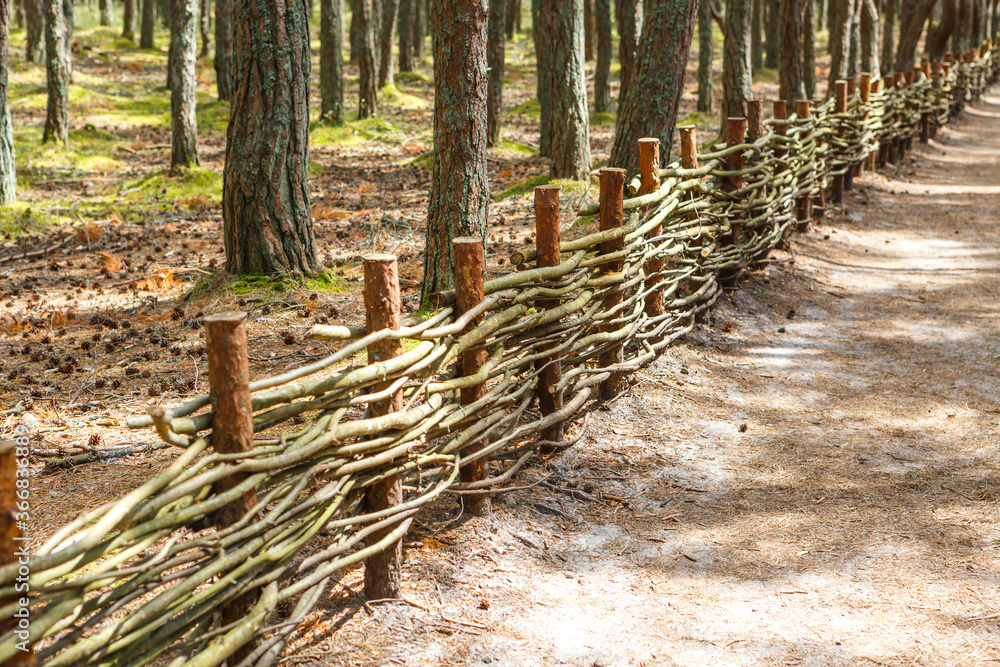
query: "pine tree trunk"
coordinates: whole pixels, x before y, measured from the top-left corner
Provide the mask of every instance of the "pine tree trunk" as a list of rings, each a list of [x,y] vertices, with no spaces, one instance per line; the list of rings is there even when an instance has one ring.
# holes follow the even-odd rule
[[[172,132],[171,168],[198,166],[195,75],[197,43],[197,34],[198,0],[174,0],[172,11],[174,22],[171,32],[170,53],[170,65],[172,73],[171,102]]]
[[[360,17],[360,4],[361,0],[348,0],[351,11],[351,20],[349,28],[349,62],[356,64],[359,60],[361,48],[364,40],[361,29],[362,25]]]
[[[157,0],[157,14],[159,17],[163,28],[168,29],[172,26],[172,0]]]
[[[829,4],[830,0],[815,0],[815,3],[809,8],[815,18],[815,29],[818,31],[826,29],[829,29],[829,16],[830,18]]]
[[[610,166],[626,169],[632,175],[638,168],[637,143],[640,138],[655,137],[660,139],[660,154],[661,166],[669,162],[677,116],[677,111],[684,84],[683,80],[699,2],[698,0],[645,0],[649,3],[643,32],[637,51],[633,83],[620,104],[614,142],[609,161]]]
[[[412,0],[415,4],[415,19],[412,25],[413,33],[412,37],[413,57],[416,61],[423,57],[423,49],[425,37],[428,31],[428,2],[425,0]]]
[[[611,0],[595,0],[595,13],[597,40],[597,52],[594,85],[594,109],[598,112],[608,112],[611,106],[610,73],[612,54],[612,27]]]
[[[850,55],[848,62],[848,76],[852,78],[857,78],[860,73],[861,67],[861,5],[864,0],[855,0],[852,7],[853,11],[850,17],[850,47],[849,51]]]
[[[375,27],[374,6],[372,0],[356,0],[357,14],[352,20],[357,22],[360,40],[358,56],[359,78],[359,103],[358,118],[363,119],[378,116],[377,95],[377,69],[375,51]]]
[[[324,122],[339,125],[344,122],[344,90],[342,52],[343,0],[321,0],[320,53],[320,72],[321,118]]]
[[[438,0],[434,5],[433,18],[435,25],[434,79],[435,83],[434,140],[435,155],[426,233],[422,302],[426,304],[430,295],[454,286],[454,253],[451,240],[464,236],[487,237],[487,207],[490,196],[487,179],[487,38],[488,8],[485,0]]]
[[[908,71],[912,69],[916,61],[916,50],[926,23],[936,0],[902,0],[900,7],[900,33],[895,62],[896,71]],[[959,25],[962,26],[960,16]]]
[[[862,73],[868,73],[877,77],[881,69],[879,59],[879,49],[881,41],[881,25],[877,6],[875,0],[861,0],[861,69]]]
[[[883,14],[884,26],[882,38],[881,65],[881,72],[882,76],[888,76],[892,71],[895,39],[894,34],[896,19],[896,11],[899,0],[882,0],[883,6]]]
[[[513,39],[515,32],[520,29],[521,0],[502,0],[506,2],[505,20],[506,24],[506,34],[508,39]]]
[[[536,62],[536,99],[539,104],[540,115],[539,122],[539,155],[543,157],[551,157],[551,148],[550,144],[551,134],[549,128],[552,121],[551,114],[552,103],[550,99],[552,91],[549,79],[552,58],[551,47],[551,42],[548,36],[550,28],[546,22],[548,18],[547,14],[543,12],[543,3],[549,0],[531,0],[532,22],[532,37],[535,48]]]
[[[223,213],[227,271],[234,274],[312,273],[316,265],[308,186],[309,94],[310,55],[307,4],[296,0],[235,0],[233,4],[233,92],[223,179]]]
[[[781,52],[781,25],[784,20],[784,15],[779,2],[767,2],[767,9],[766,33],[765,42],[765,61],[764,63],[767,68],[775,69],[779,68],[779,59]]]
[[[153,48],[154,44],[155,19],[156,15],[156,0],[142,0],[142,17],[140,29],[140,48],[147,49]]]
[[[638,28],[636,18],[637,0],[617,0],[616,7],[618,20],[619,42],[620,82],[619,100],[624,99],[631,80],[638,37]],[[655,0],[646,0],[650,2]]]
[[[102,26],[111,26],[111,13],[109,0],[99,0],[98,4],[99,6],[99,24]]]
[[[754,72],[764,66],[763,43],[763,35],[762,0],[752,0],[753,4],[752,10],[751,29],[751,63]]]
[[[584,29],[585,61],[588,62],[594,60],[594,41],[595,31],[594,0],[583,0],[584,16]]]
[[[377,87],[381,55],[381,33],[382,25],[383,5],[386,0],[372,0],[373,12],[371,15],[371,24],[373,33],[374,53],[374,74]]]
[[[72,49],[72,37],[74,30],[74,21],[75,23],[73,0],[64,0],[62,8],[63,12],[63,20],[64,30],[62,44],[64,51],[64,61],[66,65],[67,79],[67,83],[71,84],[73,80],[74,67]]]
[[[697,111],[711,112],[714,104],[714,85],[712,67],[714,52],[712,34],[712,0],[700,0],[699,4],[697,21],[698,29],[698,47],[699,61],[697,73],[698,88]]]
[[[488,88],[487,103],[488,108],[487,133],[489,146],[496,146],[500,141],[502,117],[503,89],[505,71],[505,42],[506,12],[507,4],[505,0],[493,0],[489,6],[487,37]]]
[[[725,129],[727,117],[745,117],[745,102],[752,96],[752,87],[750,54],[751,0],[729,0],[726,7],[722,81],[723,85],[722,116],[722,133]]]
[[[856,0],[830,0],[830,36],[829,47],[831,62],[827,88],[828,96],[832,94],[835,88],[835,81],[848,77],[849,70],[851,31],[851,19]]]
[[[200,0],[199,15],[198,13],[201,47],[198,58],[207,58],[210,48],[210,22],[211,0]]]
[[[44,37],[45,21],[42,0],[24,0],[26,23],[26,51],[25,58],[27,62],[40,63],[44,55]]]
[[[815,48],[814,13],[815,5],[813,0],[806,0],[806,5],[803,22],[803,40],[802,44],[803,82],[806,99],[813,99],[816,94],[816,71]]]
[[[123,0],[123,25],[122,38],[129,40],[134,40],[134,36],[136,23],[136,0]]]
[[[545,62],[539,62],[538,74],[539,84],[543,94],[539,98],[543,119],[547,119],[542,128],[552,161],[551,174],[557,178],[585,179],[590,171],[589,118],[585,82],[582,0],[539,0],[539,29],[535,28],[542,40],[536,39],[536,54],[539,41],[545,42],[547,53]]]
[[[381,20],[380,49],[378,83],[380,88],[388,84],[394,84],[394,57],[395,33],[397,21],[398,0],[383,0]]]
[[[69,76],[66,58],[67,49],[62,45],[67,38],[62,0],[46,0],[45,9],[45,32],[48,101],[46,122],[43,134],[43,143],[54,141],[66,144],[68,140],[69,119],[68,114],[68,98]]]
[[[781,17],[781,57],[779,69],[779,99],[786,101],[789,109],[794,109],[796,101],[805,98],[804,76],[801,49],[803,33],[803,21],[807,3],[813,0],[781,0],[779,10]]]
[[[15,182],[16,176],[14,160],[14,154],[12,124],[8,102],[9,31],[10,13],[10,0],[0,0],[0,205],[7,205],[15,200]]]
[[[231,69],[233,44],[232,13],[232,0],[216,0],[215,7],[215,48],[214,65],[216,73],[218,98],[222,100],[231,100],[232,94],[232,73]]]
[[[409,72],[413,70],[413,31],[411,27],[414,19],[415,0],[399,0],[398,19],[398,71],[403,72]]]

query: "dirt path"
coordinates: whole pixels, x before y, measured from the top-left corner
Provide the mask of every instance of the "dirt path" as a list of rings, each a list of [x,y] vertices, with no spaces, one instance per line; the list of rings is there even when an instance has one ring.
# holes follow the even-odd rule
[[[494,517],[416,532],[407,552],[407,598],[418,605],[378,604],[368,612],[341,606],[334,626],[318,618],[312,646],[291,659],[345,664],[658,665],[974,665],[1000,662],[1000,547],[997,366],[1000,280],[1000,96],[994,93],[889,178],[867,176],[849,196],[845,210],[795,240],[793,265],[787,255],[747,276],[685,345],[674,348],[641,376],[632,394],[593,418],[588,437],[560,458],[520,477],[605,496],[605,503],[585,501],[540,485],[499,498]]]

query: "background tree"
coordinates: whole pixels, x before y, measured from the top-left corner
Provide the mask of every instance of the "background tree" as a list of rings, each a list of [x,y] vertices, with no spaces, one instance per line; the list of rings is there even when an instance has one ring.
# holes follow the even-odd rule
[[[359,72],[359,96],[358,119],[364,119],[378,115],[377,94],[377,73],[375,34],[376,21],[373,0],[354,0],[356,9],[356,15],[352,17],[352,34],[354,25],[357,24],[359,44],[357,57]]]
[[[156,11],[156,0],[142,0],[142,15],[140,29],[140,47],[144,49],[149,49],[153,48],[154,42],[154,38]]]
[[[752,72],[750,58],[751,0],[728,0],[725,17],[725,25],[722,80],[723,88],[722,111],[721,115],[723,132],[727,117],[745,117],[745,102],[752,97]]]
[[[765,2],[766,16],[765,59],[764,64],[766,68],[777,69],[779,66],[779,60],[781,45],[781,23],[783,19],[783,13],[780,9],[780,2]]]
[[[62,47],[64,51],[64,61],[66,66],[67,78],[67,84],[72,83],[73,77],[72,40],[72,36],[74,28],[74,13],[73,0],[64,0],[62,4],[63,22],[63,30]]]
[[[762,0],[752,0],[751,31],[751,60],[752,70],[756,71],[764,66],[763,41],[763,33]]]
[[[40,62],[43,56],[43,49],[44,27],[45,21],[42,0],[23,0],[26,28],[26,52],[25,57],[26,61],[35,63]]]
[[[321,0],[320,53],[321,120],[338,126],[344,122],[344,95],[342,45],[344,0]]]
[[[781,54],[779,70],[779,98],[790,103],[789,109],[794,109],[795,101],[805,98],[805,90],[802,51],[803,23],[807,4],[813,0],[781,0],[779,7],[781,18]]]
[[[882,4],[882,20],[883,24],[882,39],[882,47],[880,63],[882,76],[888,76],[892,71],[895,39],[894,34],[896,18],[896,10],[899,0],[881,0]]]
[[[683,91],[684,74],[694,29],[698,0],[647,0],[649,4],[644,29],[636,55],[636,67],[632,84],[620,105],[614,142],[609,161],[610,166],[625,168],[630,174],[637,171],[637,141],[642,137],[658,137],[661,143],[660,158],[663,165],[669,161],[680,98]]]
[[[861,13],[860,32],[861,41],[860,48],[860,72],[872,74],[877,76],[881,69],[879,58],[879,50],[881,42],[881,24],[878,9],[875,0],[860,0],[861,4],[860,13]]]
[[[236,274],[311,273],[316,267],[308,181],[309,88],[310,58],[307,4],[297,0],[235,0],[233,4],[234,43],[233,76],[234,89],[227,135],[222,202],[227,271]]]
[[[381,16],[381,27],[379,43],[379,57],[378,84],[380,88],[388,84],[394,83],[394,51],[398,6],[398,0],[381,0],[382,11]]]
[[[711,112],[714,104],[714,85],[712,69],[713,58],[712,17],[712,0],[699,0],[697,21],[698,29],[698,49],[699,61],[697,73],[698,86],[697,93],[697,111]]]
[[[231,70],[233,33],[232,28],[232,0],[216,0],[215,7],[215,45],[214,66],[216,73],[218,100],[230,100],[232,95],[232,74]]]
[[[489,194],[486,157],[487,139],[487,0],[437,0],[433,7],[433,18],[436,28],[434,63],[435,100],[434,105],[434,163],[427,222],[422,300],[425,304],[430,295],[454,286],[454,256],[451,239],[464,236],[486,237]]]
[[[508,39],[513,39],[515,32],[521,31],[521,0],[505,0],[507,5],[505,13],[506,33]]]
[[[45,9],[45,30],[47,85],[47,111],[45,127],[43,133],[43,143],[54,141],[68,143],[69,120],[68,115],[68,97],[69,75],[67,59],[67,50],[63,44],[67,37],[62,0],[46,0]]]
[[[895,71],[910,71],[916,63],[916,52],[924,27],[937,0],[901,0],[900,9],[900,32],[895,61]]]
[[[487,62],[489,70],[488,79],[487,109],[488,115],[488,145],[493,146],[499,143],[502,113],[503,87],[505,72],[505,41],[506,13],[507,3],[503,0],[494,0],[489,3],[489,9],[487,33]]]
[[[611,106],[610,74],[612,55],[612,27],[611,0],[595,0],[595,19],[597,36],[596,45],[597,50],[594,83],[594,109],[598,112],[607,112]]]
[[[198,11],[198,0],[174,0],[169,62],[172,69],[171,105],[172,129],[171,169],[198,165],[196,113],[196,85],[195,76],[196,54],[196,30]]]
[[[201,43],[201,49],[198,58],[205,58],[208,56],[210,47],[210,26],[211,0],[200,0],[200,4],[198,10],[198,20]]]
[[[136,0],[123,0],[123,23],[122,38],[129,40],[134,40],[134,34],[136,22]]]
[[[849,69],[852,20],[857,8],[857,0],[830,0],[829,9],[830,36],[829,47],[831,62],[828,83],[828,94],[832,94],[835,81],[846,78],[849,74]]]
[[[421,0],[399,0],[398,17],[398,68],[400,72],[409,72],[413,70],[413,39],[414,33],[412,26],[415,19],[415,4]]]
[[[7,204],[15,200],[15,169],[12,125],[7,97],[8,83],[9,45],[10,0],[0,0],[0,205]]]
[[[815,36],[814,23],[814,12],[816,6],[812,0],[807,0],[804,14],[803,27],[802,57],[803,63],[803,82],[807,99],[813,99],[816,94]]]
[[[428,26],[429,0],[414,0],[415,4],[415,19],[412,24],[413,35],[412,36],[413,58],[418,60],[423,57],[423,53],[424,39],[428,32]]]
[[[624,98],[630,84],[639,32],[636,16],[637,10],[637,0],[617,0],[616,9],[618,21],[619,42],[620,88],[619,92],[620,100]]]
[[[594,60],[594,37],[596,30],[594,16],[594,0],[583,0],[584,16],[583,28],[584,38],[584,57],[587,62]]]
[[[110,26],[112,21],[111,17],[110,0],[98,0],[99,14],[99,24],[102,26]]]

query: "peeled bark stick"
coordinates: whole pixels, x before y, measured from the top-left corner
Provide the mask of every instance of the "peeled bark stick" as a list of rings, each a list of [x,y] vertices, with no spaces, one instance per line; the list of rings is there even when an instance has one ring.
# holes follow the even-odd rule
[[[847,80],[837,80],[835,83],[836,90],[835,107],[835,113],[842,114],[846,112],[847,104]],[[831,201],[835,204],[842,204],[845,187],[845,174],[834,175],[831,187]],[[841,125],[837,135],[843,137],[846,129]],[[834,168],[840,169],[845,167],[846,165],[842,163],[837,163]]]
[[[681,141],[681,149],[682,167],[686,169],[698,169],[696,137],[696,126],[691,125],[678,128]]]
[[[249,381],[249,362],[245,320],[246,312],[223,312],[204,318],[211,402],[214,413],[212,424],[212,445],[216,452],[224,455],[251,451],[254,432]],[[235,523],[245,516],[257,503],[256,491],[249,491],[236,501],[219,509],[219,525],[224,528]],[[224,607],[221,612],[223,625],[243,620],[257,602],[258,591],[249,591]],[[237,473],[216,482],[215,493],[222,493],[244,481],[246,473]],[[246,645],[236,651],[235,663],[252,653],[252,646]]]
[[[870,98],[872,91],[872,75],[867,73],[862,73],[860,77],[859,86],[859,99],[862,106],[861,120],[866,123],[870,116]],[[868,153],[858,165],[857,164],[859,174],[863,165],[868,171],[872,171],[874,167],[874,153]]]
[[[746,134],[747,118],[741,118],[729,117],[727,121],[727,147],[733,147],[744,143]],[[731,233],[728,242],[737,245],[741,242],[742,222],[740,214],[736,213],[734,218],[731,222]],[[726,157],[726,171],[738,171],[743,169],[743,154],[737,151]],[[738,174],[728,177],[723,190],[728,193],[734,192],[743,187],[742,175]]]
[[[804,233],[808,229],[808,225],[812,217],[812,202],[811,193],[807,192],[796,198],[796,217],[797,221],[796,228],[800,233]],[[805,125],[811,122],[811,106],[809,100],[798,100],[796,103],[796,112],[799,118],[800,124]],[[801,135],[801,141],[807,140],[811,134],[811,130],[804,130]]]
[[[363,257],[364,293],[366,328],[369,334],[388,329],[397,330],[402,326],[401,305],[397,258],[390,254],[371,254]],[[368,557],[365,562],[364,593],[368,599],[396,598],[400,595],[402,574],[402,541],[398,540],[385,550]],[[366,489],[363,502],[364,512],[369,513],[390,509],[402,502],[402,482],[397,474],[376,483]],[[367,351],[369,364],[385,361],[400,356],[403,352],[401,339],[388,338],[369,345]],[[403,404],[402,387],[387,398],[369,404],[370,417],[383,416],[401,409]],[[377,544],[393,531],[394,527],[372,532],[367,539],[367,545]],[[393,383],[386,382],[373,387],[373,391],[383,391]]]
[[[483,239],[476,237],[463,237],[454,239],[453,244],[455,255],[455,287],[457,316],[476,307],[484,298],[484,284],[485,264]],[[483,458],[470,463],[462,462],[460,474],[462,483],[471,483],[487,479],[489,475],[488,460]],[[481,348],[464,352],[461,360],[463,376],[475,375],[490,356],[486,350]],[[473,514],[479,516],[489,514],[491,507],[489,496],[485,494],[466,497],[467,509]],[[460,389],[462,405],[468,405],[481,398],[485,390],[483,383]],[[485,444],[484,439],[467,445],[462,451],[463,459],[481,450]],[[467,331],[483,322],[483,315],[470,322]]]
[[[660,184],[659,171],[659,151],[660,143],[658,138],[643,138],[638,141],[640,180],[640,195],[650,194],[658,189]],[[664,310],[662,301],[663,277],[655,275],[662,271],[663,261],[661,257],[654,255],[646,263],[644,269],[646,276],[645,286],[647,290],[652,289],[645,298],[644,308],[646,315],[652,318],[663,314]],[[658,224],[646,234],[648,239],[656,239],[662,233],[662,225]]]
[[[626,173],[624,169],[614,168],[602,168],[599,173],[600,183],[600,204],[599,223],[600,231],[607,231],[623,226],[623,191]],[[609,400],[620,394],[624,387],[624,372],[616,371],[600,384],[599,395],[602,400]],[[599,366],[604,368],[621,363],[624,358],[621,344],[615,344],[612,348],[602,353],[599,358]],[[606,312],[622,304],[623,297],[620,287],[616,285],[602,300],[602,310]],[[600,255],[619,252],[624,249],[624,240],[620,237],[601,243]],[[602,274],[612,274],[620,272],[623,266],[623,260],[604,263],[600,270]],[[621,325],[606,325],[600,327],[601,332],[609,332],[617,330]],[[620,313],[616,313],[611,319],[620,317]]]
[[[17,495],[17,463],[16,440],[0,440],[0,567],[20,561],[19,550],[27,551],[28,542],[22,538],[19,522],[27,513],[22,511],[27,505],[23,504],[19,506]],[[5,661],[3,665],[32,665],[36,664],[32,645],[23,639],[28,651],[18,650],[14,656]],[[18,628],[21,619],[27,625],[28,617],[15,617],[0,620],[0,637],[11,631],[25,631],[28,627]],[[17,601],[22,597],[27,597],[26,593],[15,593],[8,597],[0,597],[0,607]],[[22,641],[22,637],[15,635],[17,644]],[[28,607],[17,607],[26,613]]]
[[[553,267],[560,263],[559,197],[560,188],[556,186],[544,185],[535,188],[534,193],[536,231],[536,263],[538,267]],[[559,410],[563,406],[562,394],[557,387],[561,378],[561,365],[558,354],[543,359],[538,363],[542,366],[536,390],[542,415],[546,416]],[[553,442],[561,441],[563,437],[563,423],[559,422],[542,430],[540,436],[542,440]],[[545,300],[538,303],[540,307],[550,309],[559,306],[558,300]]]

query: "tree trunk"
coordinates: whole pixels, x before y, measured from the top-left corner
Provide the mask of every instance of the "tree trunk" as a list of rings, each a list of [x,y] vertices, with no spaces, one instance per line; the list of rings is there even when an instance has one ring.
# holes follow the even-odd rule
[[[753,0],[751,26],[751,63],[754,72],[764,66],[763,41],[763,35],[762,0]]]
[[[218,98],[222,100],[232,100],[232,51],[233,47],[232,10],[232,0],[216,0],[215,7],[215,48],[214,65],[216,73]]]
[[[861,72],[878,76],[881,69],[879,58],[879,49],[881,41],[881,27],[878,9],[875,0],[861,0],[861,22],[860,26],[861,36]]]
[[[349,62],[357,64],[360,57],[360,53],[364,40],[362,30],[362,25],[360,15],[360,4],[361,0],[348,0],[351,11],[351,20],[349,28]]]
[[[959,6],[958,17],[956,29],[952,34],[952,51],[957,52],[963,52],[969,49],[971,45],[969,36],[970,32],[970,20],[972,11],[971,6],[971,0],[959,0]],[[928,15],[932,11],[928,8]]]
[[[725,133],[726,119],[730,117],[745,117],[745,102],[752,97],[752,87],[750,54],[751,0],[729,0],[726,7],[722,81],[723,87],[722,114],[721,118],[722,128],[720,133]]]
[[[835,89],[835,81],[843,79],[849,75],[851,34],[852,30],[852,19],[857,0],[830,0],[830,37],[829,46],[831,61],[827,91],[828,96],[832,94]]]
[[[409,72],[413,70],[413,31],[411,27],[414,19],[415,2],[420,0],[399,0],[398,19],[398,68],[400,72]]]
[[[8,83],[10,0],[0,0],[0,205],[7,205],[15,200],[15,182],[16,174],[15,170],[12,125],[7,96]]]
[[[136,0],[123,0],[123,25],[122,38],[129,40],[134,40],[134,36],[136,21]]]
[[[454,252],[451,240],[465,236],[486,238],[489,191],[487,179],[487,4],[485,0],[438,0],[434,5],[433,18],[435,25],[434,79],[435,83],[434,138],[435,157],[427,222],[422,300],[426,304],[431,294],[450,288],[454,285]]]
[[[26,23],[26,51],[25,58],[27,62],[40,63],[44,54],[44,40],[45,20],[42,0],[24,0]]]
[[[98,4],[99,8],[99,24],[102,26],[111,26],[111,12],[109,0],[99,0]]]
[[[802,51],[803,73],[804,78],[803,83],[805,91],[806,99],[813,99],[816,94],[815,36],[814,27],[814,5],[813,0],[806,0],[806,5],[803,23],[803,31],[804,35]]]
[[[633,82],[620,105],[614,142],[609,161],[610,166],[626,169],[631,175],[638,169],[637,143],[640,138],[655,137],[660,139],[660,161],[662,166],[669,162],[677,116],[677,111],[684,84],[684,76],[699,0],[647,0],[649,4],[643,34],[638,48]]]
[[[413,58],[419,60],[423,54],[424,39],[428,31],[428,2],[425,0],[413,0],[415,3],[415,19],[412,24],[413,35],[412,36]]]
[[[611,106],[610,73],[612,54],[612,27],[611,4],[610,0],[595,0],[595,12],[597,39],[597,53],[594,84],[594,109],[598,112],[608,112]]]
[[[505,0],[494,0],[489,7],[487,38],[487,58],[489,71],[487,104],[488,108],[488,146],[494,146],[499,143],[502,114],[503,88],[505,72],[505,50],[506,4]]]
[[[583,0],[584,14],[584,33],[585,59],[587,62],[594,60],[595,52],[594,37],[596,33],[595,25],[594,6],[594,0]]]
[[[140,29],[140,48],[147,49],[152,49],[154,45],[155,17],[156,17],[156,0],[142,0],[142,17]]]
[[[67,50],[63,44],[67,38],[62,0],[46,0],[45,9],[45,25],[47,88],[48,94],[46,123],[43,134],[43,144],[52,141],[68,143],[69,120],[68,115],[68,96],[69,76],[66,56]]]
[[[781,0],[779,11],[782,19],[781,28],[781,57],[779,69],[779,99],[785,100],[789,109],[794,109],[796,100],[805,99],[803,63],[801,51],[804,15],[806,10],[806,4],[813,0]]]
[[[884,24],[882,39],[881,64],[881,75],[886,76],[892,73],[892,68],[895,42],[894,33],[896,18],[896,10],[899,0],[882,0]]]
[[[356,0],[357,14],[351,21],[357,22],[360,40],[358,56],[359,78],[359,103],[358,118],[363,119],[378,116],[377,95],[377,73],[375,49],[375,21],[373,0]]]
[[[699,4],[697,21],[698,29],[698,47],[699,61],[697,73],[698,89],[696,110],[704,112],[711,112],[714,104],[714,85],[712,67],[713,60],[712,19],[712,0],[700,0]]]
[[[64,61],[66,65],[67,79],[67,84],[72,84],[74,70],[72,48],[72,37],[74,29],[74,11],[73,0],[64,0],[62,8],[63,12],[63,20],[64,30],[62,44],[64,51]]]
[[[168,29],[172,26],[172,0],[157,0],[158,9],[157,14],[159,17],[163,28]]]
[[[324,122],[339,125],[344,122],[344,90],[342,52],[343,0],[321,0],[320,53],[320,72],[321,118]]]
[[[507,39],[513,39],[515,32],[520,29],[521,0],[505,0],[507,5],[505,14],[506,30]]]
[[[539,55],[538,76],[540,90],[539,101],[541,107],[543,143],[552,159],[551,174],[558,178],[585,179],[590,171],[589,116],[585,85],[582,0],[538,0],[538,19],[533,30],[536,35],[536,51]],[[540,44],[545,53],[544,62],[539,51]]]
[[[234,43],[233,55],[234,89],[228,129],[223,184],[223,210],[226,269],[233,274],[311,273],[316,267],[308,183],[309,89],[310,56],[307,4],[294,0],[235,0],[233,5]]]
[[[199,14],[198,14],[201,43],[201,48],[198,58],[205,58],[208,56],[210,47],[210,22],[211,0],[200,0]]]
[[[170,66],[172,70],[171,104],[172,122],[172,137],[171,168],[198,166],[195,75],[197,42],[196,34],[199,0],[174,0],[172,15],[174,22],[171,32],[170,53]]]
[[[634,61],[638,37],[638,28],[636,20],[636,0],[617,0],[616,7],[618,21],[619,43],[620,81],[619,101],[623,100],[629,87],[634,66]]]
[[[895,62],[896,71],[908,71],[912,69],[916,61],[916,50],[928,18],[936,0],[902,0],[900,7],[900,33]]]
[[[783,12],[780,10],[778,2],[766,2],[767,14],[765,44],[765,58],[764,63],[767,68],[776,69],[779,67],[779,61],[781,50],[781,26],[784,19]]]
[[[388,84],[394,84],[394,56],[395,34],[397,22],[398,0],[383,0],[381,20],[380,49],[378,83],[380,88]]]

